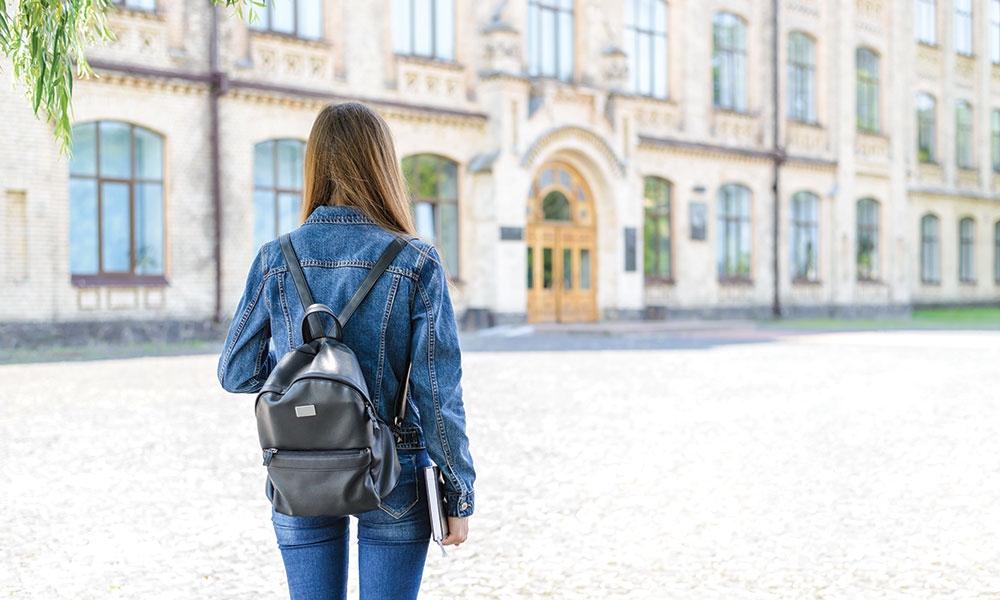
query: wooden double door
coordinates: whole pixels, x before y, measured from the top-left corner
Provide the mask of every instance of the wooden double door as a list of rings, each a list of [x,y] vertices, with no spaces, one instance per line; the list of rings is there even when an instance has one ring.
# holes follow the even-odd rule
[[[541,169],[532,190],[532,196],[529,205],[529,221],[525,234],[527,250],[527,309],[529,322],[574,322],[593,321],[597,319],[596,293],[596,229],[594,225],[593,200],[580,174],[566,164],[549,163]]]

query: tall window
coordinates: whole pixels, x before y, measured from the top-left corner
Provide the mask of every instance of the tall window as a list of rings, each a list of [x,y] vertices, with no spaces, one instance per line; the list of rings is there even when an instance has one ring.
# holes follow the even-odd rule
[[[918,158],[921,162],[936,162],[936,102],[933,96],[925,93],[918,93],[916,99],[917,126]]]
[[[876,280],[880,277],[879,266],[879,204],[875,199],[865,198],[858,201],[857,206],[857,276],[859,280]]]
[[[990,0],[990,38],[989,42],[990,46],[990,54],[991,62],[995,64],[1000,63],[1000,0]]]
[[[671,184],[665,180],[655,177],[645,177],[644,182],[644,271],[647,279],[670,279],[672,275],[671,232]]]
[[[70,270],[74,283],[101,283],[106,279],[132,279],[153,276],[160,280],[165,272],[165,231],[163,189],[163,138],[153,131],[127,123],[111,121],[101,121],[78,125],[72,128],[73,156],[70,160]]]
[[[915,28],[917,41],[931,45],[936,45],[936,0],[916,0],[915,11]]]
[[[714,105],[720,108],[742,112],[747,111],[747,55],[746,24],[741,18],[729,13],[717,13],[713,18],[713,87]]]
[[[880,127],[879,70],[879,56],[870,50],[863,47],[856,50],[856,92],[857,126],[861,131],[878,132]]]
[[[527,41],[529,61],[529,74],[533,76],[552,77],[567,81],[573,78],[575,48],[574,27],[574,0],[529,0],[528,9],[528,37]]]
[[[939,218],[932,214],[927,214],[921,218],[921,282],[935,284],[940,282],[940,256],[939,233]]]
[[[412,203],[417,233],[423,239],[435,245],[450,276],[459,275],[458,220],[458,187],[457,164],[445,158],[427,154],[408,156],[402,160],[402,169],[406,180]]]
[[[973,0],[954,0],[954,24],[955,48],[957,53],[963,55],[973,55]]]
[[[305,144],[298,140],[270,140],[256,144],[254,148],[254,239],[256,248],[295,228],[299,223],[303,185],[304,159]]]
[[[156,9],[156,0],[113,0],[115,5],[121,8],[125,8],[134,10],[155,11]]]
[[[751,198],[749,189],[740,185],[728,184],[721,187],[718,194],[718,275],[721,280],[734,279],[750,279],[751,271],[752,238],[751,231]]]
[[[667,3],[663,0],[625,0],[625,28],[624,47],[628,57],[628,67],[630,82],[630,88],[633,93],[661,98],[666,98],[668,93],[667,78],[669,64],[667,42]]]
[[[396,54],[419,56],[446,61],[454,61],[455,39],[454,0],[393,0],[392,10],[393,38],[393,46]]]
[[[991,159],[992,167],[995,172],[1000,172],[1000,110],[994,109],[991,113]]]
[[[971,105],[968,102],[959,100],[956,106],[956,163],[958,167],[968,169],[973,168],[972,111]]]
[[[818,281],[818,230],[819,206],[818,197],[811,192],[803,191],[793,195],[791,208],[792,218],[792,254],[791,259],[793,280],[806,281]]]
[[[307,39],[321,39],[323,35],[322,0],[264,0],[267,5],[256,11],[260,19],[249,25],[251,29],[289,35]]]
[[[811,37],[801,32],[793,32],[789,34],[788,45],[788,88],[789,118],[800,121],[811,123],[816,122],[815,79],[815,43]]]
[[[997,221],[994,226],[994,279],[995,283],[1000,284],[1000,221]]]
[[[975,252],[975,235],[974,237],[975,221],[971,218],[963,218],[959,224],[959,281],[965,283],[976,283],[974,254]]]

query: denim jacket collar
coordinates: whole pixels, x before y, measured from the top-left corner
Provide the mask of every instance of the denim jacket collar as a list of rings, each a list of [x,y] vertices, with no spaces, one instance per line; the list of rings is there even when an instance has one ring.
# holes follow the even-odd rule
[[[376,225],[373,221],[354,207],[346,206],[330,206],[324,205],[316,208],[303,223],[306,224],[316,224],[320,223],[329,224],[359,224]]]

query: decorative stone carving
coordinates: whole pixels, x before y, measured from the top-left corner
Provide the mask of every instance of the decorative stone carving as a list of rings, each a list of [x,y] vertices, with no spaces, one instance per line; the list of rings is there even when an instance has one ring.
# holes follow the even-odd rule
[[[959,55],[956,56],[955,69],[956,79],[961,83],[973,85],[975,80],[975,72],[976,62],[974,57]]]
[[[859,158],[871,161],[888,161],[889,157],[889,139],[884,136],[870,133],[858,132],[856,136],[855,145],[855,150],[856,154]]]
[[[505,22],[496,19],[482,30],[485,56],[488,71],[492,72],[512,74],[521,74],[521,55],[520,36],[518,30]]]
[[[827,151],[829,143],[829,134],[826,129],[818,125],[814,125],[792,121],[789,121],[787,132],[787,145],[789,153],[796,154],[816,155]]]
[[[299,40],[289,40],[264,33],[253,32],[251,48],[252,66],[257,75],[280,81],[284,83],[296,84],[316,80],[326,80],[332,77],[332,57],[328,47],[322,43]]]
[[[918,74],[925,77],[938,78],[941,72],[941,52],[939,48],[925,45],[926,44],[918,44],[916,56],[917,70]]]
[[[934,184],[941,184],[943,180],[943,170],[940,164],[932,163],[920,163],[918,169],[918,176],[921,182],[921,183]]]
[[[979,188],[979,174],[977,169],[960,169],[957,170],[957,182],[959,187],[972,189]]]
[[[814,16],[818,16],[820,12],[817,0],[789,0],[787,4],[789,10],[793,12],[798,12]]]
[[[423,101],[453,102],[465,100],[462,68],[456,65],[407,57],[397,56],[399,90],[409,97],[418,97]]]
[[[644,98],[636,98],[633,102],[633,111],[638,134],[660,135],[675,132],[679,126],[679,110],[675,104],[663,101],[657,101]]]
[[[622,91],[626,88],[628,80],[628,58],[626,53],[615,45],[613,45],[604,50],[602,58],[604,79],[607,89],[613,91]]]
[[[713,131],[716,136],[726,142],[735,143],[739,145],[754,145],[760,142],[761,124],[759,117],[755,115],[724,111],[716,111],[714,115],[714,124]]]
[[[857,18],[863,20],[871,22],[876,25],[880,25],[883,17],[883,2],[880,0],[856,0],[856,12]]]

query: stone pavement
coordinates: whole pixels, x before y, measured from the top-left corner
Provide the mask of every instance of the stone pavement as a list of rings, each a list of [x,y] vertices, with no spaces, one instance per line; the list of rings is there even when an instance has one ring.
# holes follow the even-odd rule
[[[470,541],[444,558],[430,551],[422,599],[589,598],[692,599],[1000,598],[1000,332],[926,332],[702,335],[705,343],[639,344],[644,350],[600,350],[587,339],[580,350],[550,351],[544,336],[530,335],[520,350],[466,353],[466,400],[479,479]],[[214,382],[214,355],[0,366],[4,388],[0,414],[0,596],[37,599],[144,598],[285,598],[280,560],[270,529],[250,396],[228,396]]]

